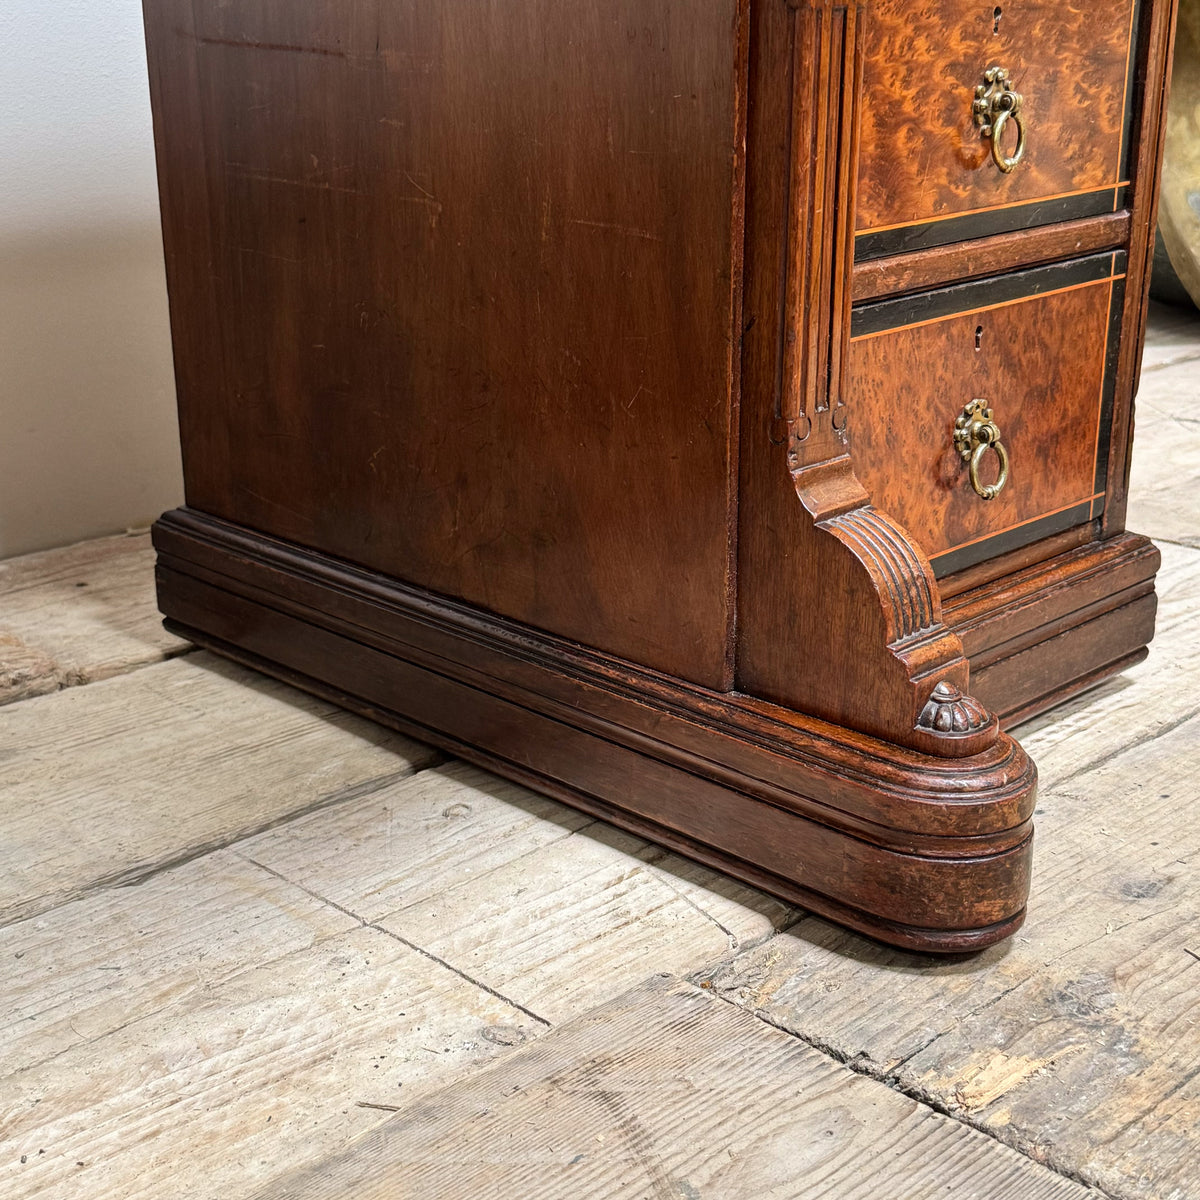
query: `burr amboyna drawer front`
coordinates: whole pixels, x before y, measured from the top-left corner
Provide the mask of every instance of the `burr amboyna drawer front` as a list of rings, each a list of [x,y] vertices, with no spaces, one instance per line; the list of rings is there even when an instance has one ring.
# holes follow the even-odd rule
[[[897,519],[929,553],[940,576],[1094,519],[1103,511],[1117,339],[1124,288],[1125,254],[1117,251],[859,307],[855,310],[849,374],[856,470],[877,505]]]
[[[867,14],[863,122],[857,210],[857,251],[860,258],[891,254],[1031,226],[1110,213],[1125,206],[1140,6],[1135,0],[1009,0],[1001,4],[938,0],[916,6],[903,0],[875,0]]]

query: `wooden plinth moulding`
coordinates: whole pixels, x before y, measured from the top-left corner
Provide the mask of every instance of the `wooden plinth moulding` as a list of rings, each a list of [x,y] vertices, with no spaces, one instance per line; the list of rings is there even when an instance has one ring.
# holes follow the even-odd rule
[[[201,515],[178,510],[157,523],[158,584],[170,628],[182,635],[521,782],[874,936],[915,949],[967,951],[1004,937],[1021,923],[1028,884],[1034,773],[1030,759],[1004,734],[970,758],[939,759],[825,723],[747,696],[706,691],[397,583]]]

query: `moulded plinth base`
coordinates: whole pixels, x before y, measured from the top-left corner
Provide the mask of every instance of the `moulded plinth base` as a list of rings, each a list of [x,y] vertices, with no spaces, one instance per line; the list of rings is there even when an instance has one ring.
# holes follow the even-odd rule
[[[707,691],[200,513],[181,508],[155,525],[160,606],[172,628],[201,644],[522,783],[885,942],[919,951],[972,951],[1006,938],[1022,924],[1028,891],[1036,772],[1026,754],[1006,735],[974,758],[942,759],[906,750],[740,694]]]

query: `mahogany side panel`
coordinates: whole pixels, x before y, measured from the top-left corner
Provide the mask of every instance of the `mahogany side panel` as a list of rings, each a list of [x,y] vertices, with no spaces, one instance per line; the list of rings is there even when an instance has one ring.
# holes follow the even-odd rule
[[[742,168],[746,0],[679,5],[666,0],[524,0],[516,5],[443,0],[257,0],[252,5],[145,0],[187,490],[192,505],[710,686],[729,685],[732,620]]]
[[[1052,0],[1007,0],[999,6],[940,0],[915,5],[908,0],[874,0],[864,78],[864,154],[860,168],[857,228],[863,232],[1121,184],[1128,77],[1134,46],[1136,0],[1090,0],[1084,5]],[[1010,70],[1013,88],[1022,95],[1029,144],[1022,164],[1008,176],[998,171],[972,114],[974,91],[992,65]]]

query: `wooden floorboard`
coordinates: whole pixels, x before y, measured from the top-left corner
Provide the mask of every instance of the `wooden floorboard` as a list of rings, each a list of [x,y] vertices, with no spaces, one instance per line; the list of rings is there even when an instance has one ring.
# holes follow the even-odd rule
[[[258,1200],[446,1200],[451,1197],[510,1197],[522,1200],[737,1198],[764,1200],[771,1197],[921,1200],[951,1196],[964,1200],[1071,1200],[1095,1194],[876,1082],[854,1074],[828,1057],[686,984],[659,976],[513,1054],[498,1068],[451,1086],[412,1105],[327,1162],[293,1173],[265,1187]]]
[[[1195,403],[1200,385],[1200,361],[1182,362],[1146,373],[1137,405],[1128,520],[1129,529],[1147,533],[1156,539],[1200,547],[1200,530],[1196,518],[1198,507],[1196,498],[1200,491],[1200,414]]]
[[[344,914],[228,851],[219,851],[130,887],[108,890],[0,930],[5,999],[0,1020],[0,1194],[7,1200],[156,1200],[174,1196],[235,1200],[285,1169],[325,1157],[423,1091],[484,1065],[539,1028],[507,1003],[428,956]]]
[[[1019,1148],[1032,1157],[1095,1184],[1114,1196],[1178,1200],[1200,1194],[1200,829],[1200,715],[1184,711],[1125,742],[1116,703],[1128,704],[1126,692],[1096,697],[1090,723],[1085,703],[1071,718],[1078,735],[1049,748],[1047,759],[1058,780],[1039,799],[1029,922],[1013,940],[973,958],[945,961],[889,950],[811,918],[734,961],[698,976],[749,1010]],[[1156,664],[1140,697],[1144,705],[1190,681],[1189,703],[1199,700],[1184,645],[1200,643],[1200,611],[1194,610],[1156,647]]]
[[[239,844],[237,852],[456,965],[555,1024],[615,995],[658,969],[683,972],[762,940],[796,917],[788,905],[475,768],[458,763],[401,781],[355,802],[322,811]]]
[[[432,750],[280,684],[205,654],[193,654],[86,687],[71,689],[0,708],[0,754],[4,791],[0,833],[0,924],[36,914],[99,887],[127,882],[310,809],[405,776],[440,757]]]
[[[466,1074],[662,968],[692,970],[773,933],[795,916],[789,907],[463,763],[411,771],[429,756],[411,743],[277,684],[199,653],[100,684],[12,705],[0,712],[22,801],[1,812],[4,853],[25,878],[0,932],[0,961],[14,965],[3,986],[8,1020],[0,1031],[0,1196],[147,1197],[171,1192],[229,1200],[298,1163],[321,1159],[424,1089]],[[82,810],[88,812],[87,838],[72,838],[64,823]]]
[[[153,565],[154,555],[148,532],[92,540],[77,545],[0,561],[0,704],[108,678],[187,651],[190,645],[165,631],[155,605]]]

